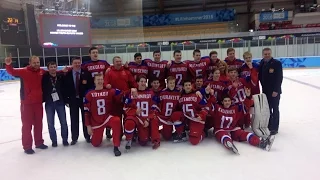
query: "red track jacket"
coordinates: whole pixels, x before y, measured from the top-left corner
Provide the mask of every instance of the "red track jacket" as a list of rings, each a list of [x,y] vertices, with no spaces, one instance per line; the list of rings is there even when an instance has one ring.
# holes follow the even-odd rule
[[[104,81],[104,85],[105,87],[108,83],[109,84],[114,88],[118,89],[124,92],[124,93],[129,92],[130,89],[133,88],[137,88],[137,84],[134,79],[132,75],[129,70],[127,70],[122,67],[118,70],[115,67],[111,66],[110,69],[110,71],[105,74]]]
[[[21,87],[20,91],[20,95],[21,103],[24,104],[35,104],[39,103],[42,104],[42,84],[41,86],[42,78],[43,73],[44,75],[44,71],[45,70],[41,69],[36,70],[28,66],[25,68],[18,69],[14,69],[11,65],[6,65],[6,68],[7,72],[13,76],[17,76],[20,77]]]

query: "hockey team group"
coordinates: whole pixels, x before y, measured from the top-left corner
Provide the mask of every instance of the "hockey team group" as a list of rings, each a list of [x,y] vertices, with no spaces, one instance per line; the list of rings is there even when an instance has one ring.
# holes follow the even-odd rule
[[[216,51],[211,51],[209,56],[202,57],[199,49],[193,51],[194,60],[182,60],[182,54],[180,50],[173,51],[173,60],[161,60],[161,51],[153,51],[153,59],[143,59],[140,53],[134,54],[134,61],[124,64],[119,56],[113,57],[113,65],[109,65],[106,61],[98,60],[98,49],[94,47],[89,50],[91,61],[81,64],[81,70],[89,73],[92,80],[92,87],[83,94],[84,124],[92,145],[96,147],[101,145],[105,131],[108,138],[113,140],[115,157],[121,155],[119,147],[124,134],[126,143],[125,148],[128,152],[134,142],[142,146],[146,146],[151,142],[153,150],[159,148],[161,139],[165,141],[171,141],[175,143],[188,141],[193,145],[199,144],[204,138],[208,137],[209,130],[213,128],[213,136],[227,149],[239,155],[238,150],[232,141],[246,141],[251,145],[269,151],[278,132],[279,120],[279,110],[273,106],[276,96],[280,99],[282,78],[282,67],[278,68],[280,62],[272,58],[271,49],[265,48],[262,53],[266,55],[260,64],[252,63],[252,55],[249,51],[243,54],[244,61],[235,58],[235,51],[232,47],[227,50],[227,58],[223,60],[218,60]],[[89,81],[83,78],[80,84],[88,85]],[[260,94],[259,82],[261,82],[264,94]],[[72,71],[74,65],[72,61],[72,68],[64,69],[63,72]],[[277,81],[275,75],[279,75],[281,80]]]
[[[228,149],[239,153],[232,140],[246,141],[250,144],[266,150],[270,149],[275,136],[267,130],[269,118],[256,118],[263,127],[257,127],[260,137],[244,130],[251,126],[250,108],[256,105],[261,110],[261,114],[255,114],[255,118],[269,113],[269,107],[258,100],[255,105],[252,96],[260,93],[258,75],[258,66],[252,63],[252,55],[248,52],[244,53],[245,62],[235,59],[223,61],[217,59],[217,53],[213,50],[209,56],[201,58],[201,50],[193,50],[194,60],[186,61],[181,61],[181,51],[177,50],[173,53],[174,61],[161,61],[161,54],[157,51],[153,52],[154,60],[146,59],[142,60],[140,52],[135,54],[134,61],[122,66],[120,57],[114,57],[113,61],[114,65],[107,71],[104,77],[100,74],[94,75],[95,89],[88,92],[85,97],[86,125],[92,137],[92,145],[99,146],[102,141],[103,132],[106,127],[110,127],[113,131],[113,143],[116,148],[120,145],[122,134],[120,117],[124,116],[123,128],[126,139],[125,149],[129,150],[135,137],[140,145],[145,146],[151,140],[153,150],[160,146],[160,133],[164,140],[176,142],[188,141],[195,146],[199,143],[208,135],[208,129],[214,128],[214,137]],[[123,109],[117,116],[113,116],[115,109]],[[230,48],[227,53],[234,55],[234,49]],[[115,148],[115,155],[121,155],[120,151]],[[119,83],[124,79],[128,79],[127,83]],[[265,96],[257,96],[258,99]],[[87,67],[92,64],[88,62]],[[158,131],[161,124],[162,129]]]

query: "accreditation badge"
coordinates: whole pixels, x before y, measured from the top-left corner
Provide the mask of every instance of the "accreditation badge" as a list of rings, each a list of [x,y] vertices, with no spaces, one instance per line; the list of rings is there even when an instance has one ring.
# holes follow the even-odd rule
[[[55,102],[59,100],[59,96],[57,92],[51,94],[53,102]]]
[[[269,71],[269,73],[274,73],[274,69],[272,68],[270,68]]]

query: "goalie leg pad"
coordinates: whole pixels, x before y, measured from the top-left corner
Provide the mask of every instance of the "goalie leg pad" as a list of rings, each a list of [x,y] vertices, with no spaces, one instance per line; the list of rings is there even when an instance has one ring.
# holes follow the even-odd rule
[[[251,122],[252,128],[252,129],[257,136],[266,138],[267,137],[270,135],[270,132],[268,128],[269,120],[270,116],[270,112],[267,98],[265,94],[256,94],[258,95],[253,95],[254,107],[254,114],[252,118],[252,124]]]

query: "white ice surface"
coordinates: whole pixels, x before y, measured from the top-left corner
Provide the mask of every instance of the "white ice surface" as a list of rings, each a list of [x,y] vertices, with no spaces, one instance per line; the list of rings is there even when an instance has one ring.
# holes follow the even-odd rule
[[[49,146],[49,150],[37,150],[35,155],[24,155],[21,145],[21,126],[19,106],[19,82],[0,83],[0,180],[7,180],[78,180],[82,179],[89,180],[101,179],[108,180],[181,180],[223,180],[227,179],[234,180],[320,180],[320,120],[319,116],[320,106],[320,90],[284,78],[283,85],[283,93],[280,104],[281,120],[279,133],[270,152],[263,151],[246,143],[235,143],[241,155],[237,156],[229,152],[213,138],[207,138],[197,146],[193,146],[189,143],[173,144],[169,142],[163,142],[158,150],[153,150],[149,147],[142,147],[135,145],[130,152],[125,153],[123,143],[120,149],[123,153],[121,157],[114,157],[112,143],[105,140],[103,147],[95,148],[85,142],[81,132],[79,142],[76,146],[62,147],[58,121],[56,125],[60,146],[52,149],[47,128],[46,117],[43,118],[44,122],[43,131],[45,142]],[[311,70],[288,70],[284,72],[284,76],[320,87],[320,69]]]

